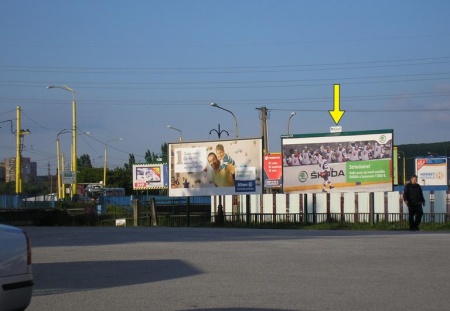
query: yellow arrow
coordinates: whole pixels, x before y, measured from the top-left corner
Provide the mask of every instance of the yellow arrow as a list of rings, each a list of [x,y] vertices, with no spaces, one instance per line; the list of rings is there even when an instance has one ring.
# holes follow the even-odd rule
[[[334,87],[334,106],[333,110],[329,110],[329,112],[333,120],[336,124],[337,126],[340,121],[345,112],[346,111],[340,110],[340,86],[339,84],[335,84]]]

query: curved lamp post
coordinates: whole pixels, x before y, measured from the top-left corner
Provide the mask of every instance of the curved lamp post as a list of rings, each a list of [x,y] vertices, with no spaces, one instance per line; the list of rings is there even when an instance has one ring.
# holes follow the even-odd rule
[[[106,188],[106,179],[107,161],[107,147],[109,142],[116,141],[121,141],[124,139],[122,138],[114,138],[116,139],[111,139],[106,141],[105,145],[104,156],[104,170],[103,183],[103,187]]]
[[[291,112],[290,116],[288,120],[288,125],[287,134],[290,134],[290,126],[291,118],[296,115],[296,112]]]
[[[167,125],[167,128],[177,131],[180,133],[179,140],[181,143],[182,139],[182,132],[181,130],[170,125]]]
[[[228,112],[233,116],[235,123],[236,133],[235,137],[238,138],[238,124],[237,119],[233,112],[229,110],[219,106],[217,103],[213,102],[214,103],[209,104],[213,107],[221,109]]]
[[[64,189],[62,184],[61,175],[61,170],[62,172],[61,165],[60,146],[59,135],[72,132],[68,129],[62,129],[57,135],[56,141],[57,155],[57,170],[58,174],[57,179],[58,197],[58,201],[59,200],[65,196]]]
[[[77,136],[76,113],[76,95],[75,91],[71,88],[65,85],[59,86],[50,85],[46,88],[51,89],[56,88],[71,92],[73,96],[72,105],[72,154],[71,158],[72,164],[71,168],[74,174],[75,174],[74,178],[74,182],[72,185],[72,197],[76,195],[77,193],[77,179],[76,175],[77,169]]]

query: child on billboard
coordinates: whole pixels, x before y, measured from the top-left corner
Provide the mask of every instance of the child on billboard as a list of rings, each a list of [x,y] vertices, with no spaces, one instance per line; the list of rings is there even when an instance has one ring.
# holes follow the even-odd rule
[[[218,144],[216,147],[216,153],[217,157],[219,160],[221,165],[221,169],[225,169],[226,168],[228,164],[235,166],[235,161],[226,153],[225,152],[224,147],[222,144]]]

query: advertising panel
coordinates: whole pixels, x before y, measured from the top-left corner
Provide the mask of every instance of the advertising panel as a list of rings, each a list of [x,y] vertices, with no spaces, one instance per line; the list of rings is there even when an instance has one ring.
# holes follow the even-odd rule
[[[280,188],[282,184],[282,153],[272,153],[264,155],[264,187],[269,188]]]
[[[262,188],[261,182],[263,169],[262,160],[262,138],[255,138],[251,139],[228,140],[212,141],[169,143],[169,177],[170,181],[169,196],[199,196],[222,195],[251,194],[262,194]]]
[[[394,147],[393,152],[393,173],[394,173],[393,177],[393,181],[394,185],[398,185],[399,183],[399,177],[398,170],[399,172],[398,159],[398,151],[397,147]],[[404,169],[403,167],[402,169]]]
[[[62,184],[74,184],[76,181],[76,172],[72,171],[62,171],[61,174],[61,178]]]
[[[282,136],[283,168],[283,189],[285,193],[346,192],[359,192],[392,191],[393,187],[393,169],[392,165],[393,139],[393,130],[378,130],[377,131],[351,132]]]
[[[167,164],[163,163],[157,164],[133,164],[133,190],[141,190],[162,189],[168,187],[168,168]]]
[[[416,174],[418,177],[418,181],[421,185],[428,186],[447,186],[447,157],[437,157],[435,158],[416,158],[415,162],[416,166]]]

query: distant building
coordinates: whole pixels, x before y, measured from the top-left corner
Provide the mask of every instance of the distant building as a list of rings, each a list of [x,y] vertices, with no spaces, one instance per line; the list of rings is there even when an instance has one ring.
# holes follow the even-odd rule
[[[37,162],[32,162],[30,158],[23,157],[21,160],[21,176],[23,182],[33,182],[37,175]],[[4,177],[5,182],[11,182],[16,180],[16,157],[6,158],[4,162],[4,171],[5,179]],[[1,177],[1,172],[0,175]]]
[[[0,162],[0,182],[5,182],[5,177],[6,179],[5,172],[5,166],[4,162]]]

